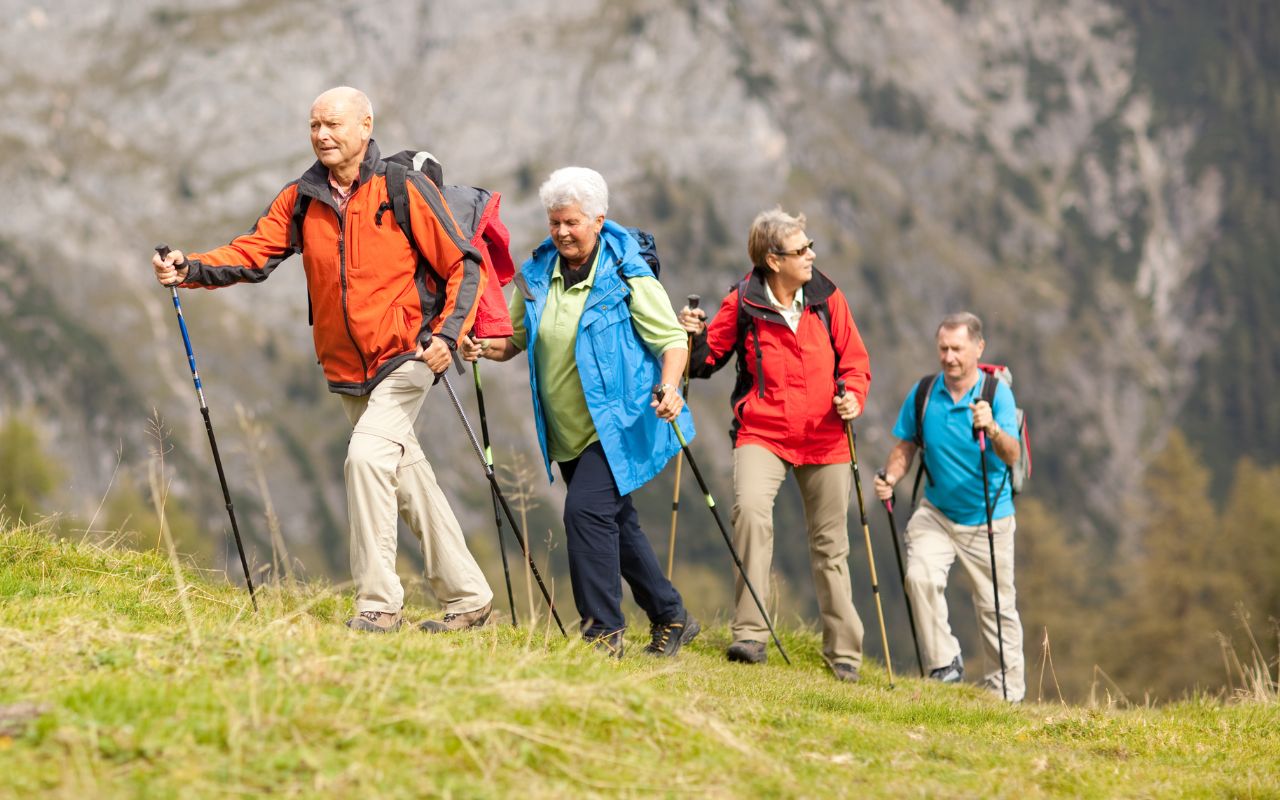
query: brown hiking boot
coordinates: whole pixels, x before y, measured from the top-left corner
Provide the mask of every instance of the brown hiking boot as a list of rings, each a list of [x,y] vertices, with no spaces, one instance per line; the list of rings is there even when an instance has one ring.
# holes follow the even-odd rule
[[[418,625],[419,630],[430,633],[439,633],[454,632],[472,628],[482,627],[487,621],[492,611],[492,602],[489,602],[479,609],[467,612],[457,613],[446,613],[441,620],[427,620]]]
[[[399,630],[403,621],[400,612],[362,611],[347,621],[346,626],[353,630],[365,632],[384,633],[391,633]]]
[[[752,664],[759,664],[767,662],[767,652],[766,643],[748,640],[737,640],[730,645],[726,652],[727,659],[732,662]]]
[[[831,672],[838,681],[854,683],[858,682],[859,678],[859,670],[851,664],[840,662],[830,664]]]

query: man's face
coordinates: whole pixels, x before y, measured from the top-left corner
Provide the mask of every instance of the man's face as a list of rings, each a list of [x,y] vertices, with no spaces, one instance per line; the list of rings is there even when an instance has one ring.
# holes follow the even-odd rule
[[[325,95],[312,106],[310,118],[310,135],[313,149],[319,161],[332,171],[358,165],[364,155],[365,147],[371,135],[372,125],[371,116],[361,114],[357,104],[343,97],[330,97]]]
[[[944,376],[951,381],[963,381],[976,373],[978,363],[986,343],[980,339],[976,341],[971,339],[967,327],[961,326],[939,329],[937,336],[937,344],[940,363]]]
[[[593,218],[586,215],[577,203],[569,206],[555,209],[548,212],[548,220],[550,236],[561,257],[572,266],[579,266],[584,263],[594,249],[597,237],[603,225],[604,217],[600,216]]]

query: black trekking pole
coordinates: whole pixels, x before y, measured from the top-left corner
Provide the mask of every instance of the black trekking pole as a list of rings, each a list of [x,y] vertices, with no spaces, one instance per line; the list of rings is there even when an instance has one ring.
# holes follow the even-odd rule
[[[985,432],[975,429],[979,444],[984,500],[984,505],[986,516],[995,609],[1000,663],[1001,669],[1001,683],[1003,699],[1007,701],[1006,668],[1003,643],[1002,627],[1002,620],[1000,609],[992,517],[993,512],[989,495],[989,481],[985,456],[986,450],[986,439]]]
[[[518,625],[507,556],[503,545],[501,512],[496,487],[491,485],[491,497],[495,519],[495,523],[511,617],[511,623],[514,628]],[[486,463],[487,471],[493,471],[494,464],[487,424],[487,418],[478,362],[473,362],[473,373],[483,441],[483,456]]]
[[[675,470],[667,566],[667,576],[670,581],[673,573],[675,545],[679,504],[682,458],[683,452],[677,453]],[[687,399],[693,346],[693,336],[689,333],[688,340],[688,353],[689,357],[686,363],[681,390],[683,396]],[[700,296],[696,294],[690,294],[687,298],[688,308],[696,309],[700,301]]]
[[[169,285],[180,330],[186,351],[195,388],[221,486],[226,508],[254,610],[258,610],[255,587],[252,580],[227,483],[208,409],[197,368],[194,354],[177,289],[178,283]],[[170,252],[170,248],[163,243],[155,247],[156,252],[164,259]]]
[[[921,678],[925,677],[919,641],[910,597],[905,584],[905,571],[893,508],[893,499],[883,500],[883,504],[888,519],[898,567],[903,587],[905,601]],[[882,469],[877,472],[878,477],[884,481],[887,473]]]
[[[718,512],[715,502],[707,484],[697,466],[677,421],[673,419],[671,424],[680,444],[685,458],[689,463],[692,471],[704,495],[705,500],[714,517],[735,564],[758,609],[761,614],[777,648],[787,664],[791,663],[779,639],[769,616],[759,596],[746,573],[744,566],[732,542],[732,538]],[[661,402],[664,392],[661,386],[654,386],[653,395]]]
[[[859,465],[856,453],[856,438],[851,421],[845,419],[844,423],[849,447],[852,475],[855,486],[860,516],[868,559],[872,590],[877,610],[883,645],[890,689],[894,686],[893,671],[877,577],[860,477]],[[843,397],[845,393],[845,380],[836,380],[838,396]]]
[[[480,444],[448,377],[447,372],[442,372],[436,375],[436,382],[443,381],[451,401],[461,420],[475,452],[480,459],[492,489],[493,496],[497,498],[527,561],[531,571],[548,605],[553,618],[562,634],[567,637],[567,632],[561,621],[551,596],[527,547],[518,525],[505,497],[501,491],[491,464],[485,457]]]

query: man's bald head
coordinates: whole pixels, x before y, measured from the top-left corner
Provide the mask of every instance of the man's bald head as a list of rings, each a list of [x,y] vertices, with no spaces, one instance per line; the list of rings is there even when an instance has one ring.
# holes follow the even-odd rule
[[[318,160],[329,168],[331,176],[342,186],[346,186],[356,179],[372,132],[373,120],[371,103],[366,95],[357,89],[343,86],[327,90],[316,98],[311,108],[310,117],[311,141]]]
[[[329,89],[319,95],[312,104],[312,111],[323,105],[328,108],[338,109],[355,114],[358,119],[368,117],[372,123],[373,111],[371,101],[365,93],[352,87],[341,86]]]

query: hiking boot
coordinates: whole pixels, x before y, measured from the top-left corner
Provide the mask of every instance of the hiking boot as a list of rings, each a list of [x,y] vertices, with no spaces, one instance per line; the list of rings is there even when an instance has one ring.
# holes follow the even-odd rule
[[[767,652],[766,643],[747,640],[739,640],[732,643],[726,651],[727,659],[732,662],[751,664],[758,664],[765,663],[767,659]]]
[[[617,659],[621,659],[624,651],[623,633],[622,629],[614,632],[601,635],[589,641],[596,650],[611,658]]]
[[[442,633],[453,632],[482,627],[487,621],[492,610],[492,601],[473,611],[457,613],[446,613],[441,620],[427,620],[418,625],[419,630],[430,633]]]
[[[856,683],[859,679],[859,670],[851,664],[840,662],[829,665],[834,676],[838,681],[843,682]]]
[[[651,642],[642,650],[647,654],[668,657],[674,657],[682,646],[695,638],[700,631],[700,624],[688,614],[687,610],[682,610],[680,618],[667,623],[651,623]]]
[[[400,612],[363,611],[346,621],[346,626],[353,630],[365,632],[384,633],[391,633],[399,630],[403,621]]]
[[[949,665],[931,670],[929,677],[934,680],[944,683],[956,683],[962,680],[964,672],[963,662],[961,656],[957,655]]]

